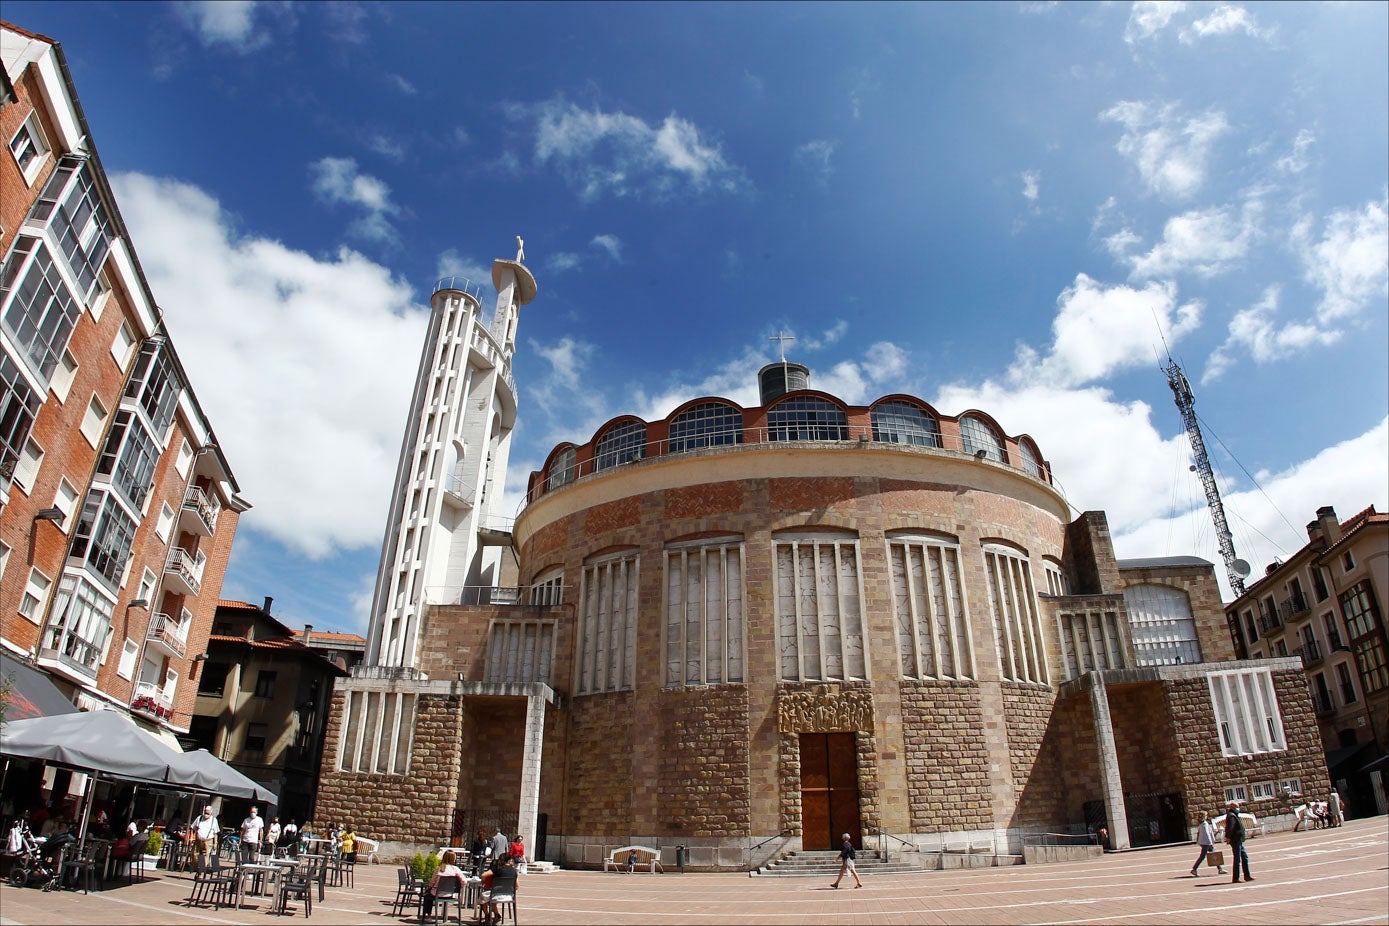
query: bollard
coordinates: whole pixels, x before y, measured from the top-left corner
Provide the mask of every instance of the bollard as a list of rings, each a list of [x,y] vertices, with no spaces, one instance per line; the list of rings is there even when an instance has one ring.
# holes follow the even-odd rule
[[[677,845],[676,850],[676,864],[679,870],[683,873],[686,865],[687,851],[686,846],[682,845]]]

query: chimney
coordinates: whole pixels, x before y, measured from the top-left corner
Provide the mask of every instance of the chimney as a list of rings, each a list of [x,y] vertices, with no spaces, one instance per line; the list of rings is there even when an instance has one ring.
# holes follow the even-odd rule
[[[269,616],[270,613],[274,598],[270,596],[265,596],[263,602],[262,611]]]
[[[306,624],[303,633],[303,642],[305,646],[310,645],[313,626],[312,624]]]
[[[1327,545],[1335,544],[1342,536],[1340,523],[1335,510],[1333,506],[1324,506],[1315,512]]]

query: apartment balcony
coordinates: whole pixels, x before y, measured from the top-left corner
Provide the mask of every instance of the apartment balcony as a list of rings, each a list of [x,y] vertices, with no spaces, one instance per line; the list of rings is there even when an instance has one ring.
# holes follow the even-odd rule
[[[166,720],[172,716],[173,710],[172,699],[165,696],[161,687],[149,682],[140,682],[136,684],[131,703],[131,709],[160,720]]]
[[[85,640],[60,628],[51,629],[44,644],[38,651],[37,658],[39,666],[49,670],[69,680],[79,684],[95,685],[101,654],[101,646],[94,642]]]
[[[1261,609],[1259,620],[1258,618],[1261,635],[1264,635],[1281,630],[1283,626],[1283,621],[1277,612],[1268,610]]]
[[[474,486],[457,477],[452,477],[446,480],[444,496],[445,503],[464,509],[469,509],[473,508]]]
[[[1317,641],[1313,640],[1306,643],[1301,647],[1297,651],[1302,658],[1305,667],[1309,668],[1321,663],[1324,658],[1321,647]]]
[[[179,531],[191,533],[197,536],[210,537],[215,533],[216,525],[220,511],[220,506],[215,499],[198,486],[190,486],[186,491],[179,517]]]
[[[187,646],[186,632],[181,622],[160,611],[152,616],[146,636],[147,646],[174,658],[183,659]]]
[[[179,547],[175,547],[171,551],[166,563],[164,572],[166,583],[166,589],[177,594],[187,595],[196,597],[200,592],[202,573],[202,567],[189,552]]]
[[[1280,622],[1286,622],[1291,619],[1310,610],[1310,605],[1303,595],[1293,595],[1278,605],[1277,614]]]

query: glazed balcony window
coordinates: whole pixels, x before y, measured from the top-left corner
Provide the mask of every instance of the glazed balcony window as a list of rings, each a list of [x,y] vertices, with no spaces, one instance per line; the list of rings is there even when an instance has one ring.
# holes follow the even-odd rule
[[[843,408],[827,400],[812,396],[796,396],[777,403],[768,411],[768,441],[821,441],[848,440],[847,418]]]
[[[899,400],[882,403],[874,407],[871,414],[873,439],[877,441],[940,448],[942,444],[938,423],[934,417],[917,405]]]
[[[743,442],[743,419],[741,411],[729,404],[718,402],[703,402],[689,408],[674,417],[670,422],[669,441],[669,451],[674,453],[714,446],[738,444]]]
[[[889,534],[889,546],[893,596],[901,675],[911,679],[968,679],[976,677],[969,614],[962,590],[959,546],[952,539],[905,534]]]

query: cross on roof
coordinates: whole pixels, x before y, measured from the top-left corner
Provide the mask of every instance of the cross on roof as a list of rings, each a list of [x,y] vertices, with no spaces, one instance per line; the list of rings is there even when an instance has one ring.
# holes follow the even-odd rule
[[[769,337],[769,340],[781,342],[779,345],[780,351],[780,358],[782,363],[786,363],[785,350],[785,341],[795,341],[794,335],[786,334],[784,331],[775,336]]]

